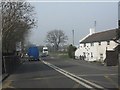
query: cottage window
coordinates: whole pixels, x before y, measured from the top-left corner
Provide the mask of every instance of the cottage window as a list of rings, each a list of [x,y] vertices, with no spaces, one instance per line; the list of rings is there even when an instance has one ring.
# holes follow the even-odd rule
[[[99,42],[99,45],[101,45],[101,42]]]
[[[91,43],[91,46],[94,46],[94,43]]]
[[[86,55],[84,51],[83,53],[83,57],[86,58]]]
[[[91,51],[91,58],[93,58],[93,53]]]
[[[103,54],[101,52],[100,56],[100,60],[103,60]]]
[[[110,45],[110,41],[107,41],[107,45]]]
[[[83,52],[83,55],[85,55],[85,52]]]
[[[84,43],[84,47],[86,47],[86,43]]]

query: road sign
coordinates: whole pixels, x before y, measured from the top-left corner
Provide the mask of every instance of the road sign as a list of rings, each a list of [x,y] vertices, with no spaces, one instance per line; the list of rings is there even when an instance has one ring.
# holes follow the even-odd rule
[[[21,51],[22,50],[21,46],[21,42],[17,42],[16,45],[16,51]]]

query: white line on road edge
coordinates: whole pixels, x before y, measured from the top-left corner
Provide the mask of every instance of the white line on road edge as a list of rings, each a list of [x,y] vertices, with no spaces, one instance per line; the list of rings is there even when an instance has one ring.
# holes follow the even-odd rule
[[[94,88],[92,86],[96,87],[96,88],[101,88],[101,89],[104,89],[104,87],[98,85],[87,80],[84,79],[73,74],[68,72],[52,64],[51,64],[45,61],[42,61],[45,64],[52,68],[55,70],[75,81],[78,83],[86,87],[86,88]],[[81,82],[80,80],[82,80]],[[91,84],[92,86],[90,86]],[[86,83],[88,83],[86,84]],[[84,81],[84,82],[83,82]],[[89,84],[89,85],[88,85]]]
[[[83,74],[81,75],[76,75],[79,76],[118,76],[118,74]]]
[[[58,69],[59,68],[47,62],[43,61],[42,62],[55,70],[59,72],[73,80],[82,85],[86,87],[87,88],[92,88],[92,87],[82,82],[71,76],[66,73],[65,73]]]

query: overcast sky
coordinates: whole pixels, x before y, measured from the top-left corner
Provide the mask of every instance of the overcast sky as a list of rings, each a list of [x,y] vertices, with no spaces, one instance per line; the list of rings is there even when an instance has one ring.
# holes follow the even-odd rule
[[[44,41],[45,41],[46,36],[47,32],[55,29],[59,29],[63,30],[68,37],[68,39],[69,39],[67,43],[70,44],[72,43],[72,31],[74,28],[75,34],[75,45],[79,45],[79,40],[86,36],[88,33],[89,35],[89,29],[94,27],[94,23],[95,19],[97,23],[96,26],[96,30],[95,32],[105,31],[106,30],[113,29],[118,27],[117,23],[118,19],[118,3],[116,2],[61,2],[57,3],[53,2],[31,2],[31,3],[35,8],[36,16],[38,21],[37,26],[38,24],[38,27],[32,30],[29,40],[33,43],[39,45],[45,45]]]

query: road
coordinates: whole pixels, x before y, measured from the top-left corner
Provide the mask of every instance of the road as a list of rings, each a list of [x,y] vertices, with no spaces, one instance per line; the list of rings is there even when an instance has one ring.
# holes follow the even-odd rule
[[[109,67],[94,63],[83,61],[71,59],[65,59],[53,56],[49,56],[49,57],[42,58],[42,60],[40,61],[26,61],[17,69],[15,73],[9,76],[3,83],[3,88],[99,88],[103,89],[118,88],[118,66],[109,66]]]

